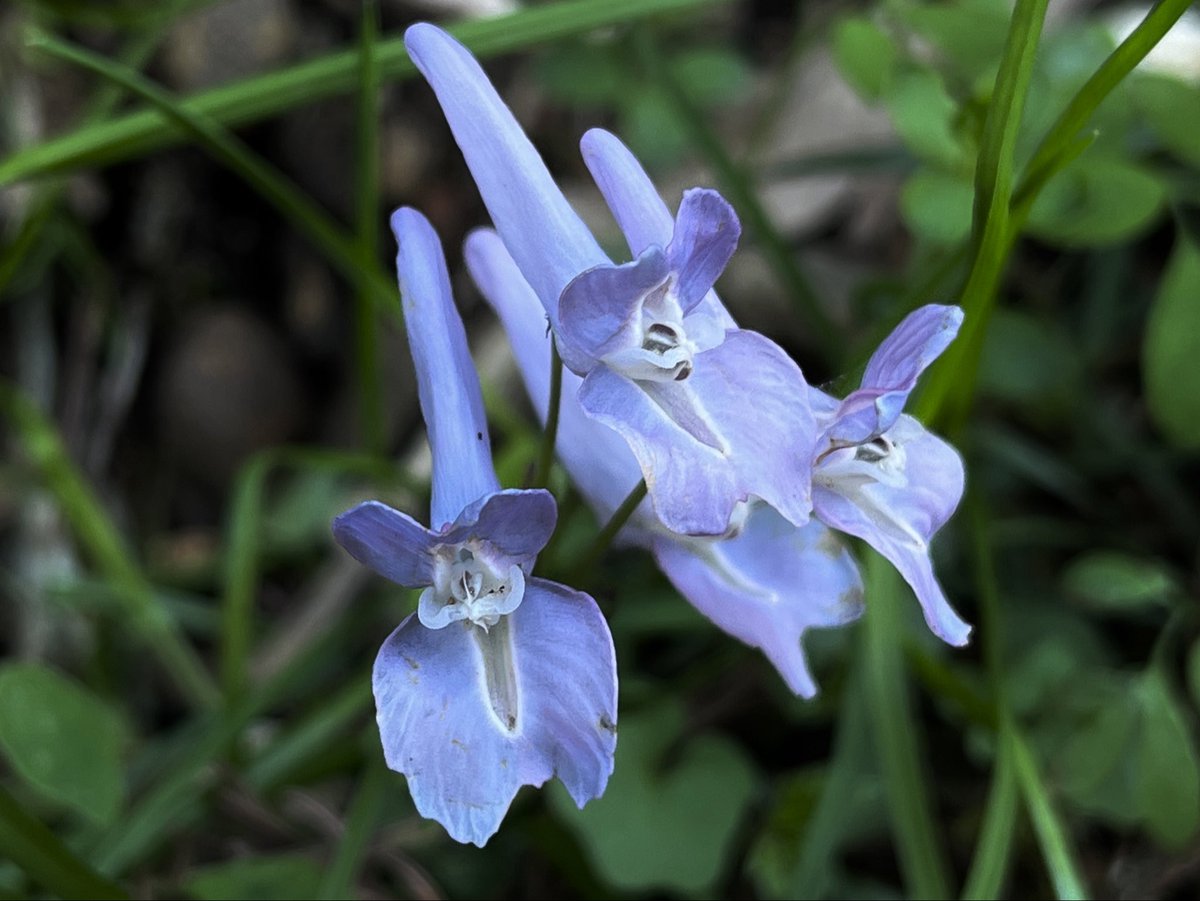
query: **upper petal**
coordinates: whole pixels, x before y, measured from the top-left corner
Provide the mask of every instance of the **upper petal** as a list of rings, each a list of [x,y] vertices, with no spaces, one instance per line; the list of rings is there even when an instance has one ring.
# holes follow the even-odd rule
[[[551,336],[547,329],[544,310],[498,236],[490,230],[480,229],[468,236],[465,255],[468,269],[483,295],[501,319],[525,385],[539,419],[545,423],[550,391]],[[564,371],[555,451],[578,488],[602,519],[608,518],[641,479],[641,471],[627,444],[616,432],[587,417],[576,396],[582,381],[572,371]]]
[[[492,462],[487,424],[478,377],[470,355],[462,321],[455,307],[442,247],[431,225],[419,212],[405,207],[394,212],[391,223],[398,243],[397,265],[406,327],[418,383],[419,398],[433,453],[431,523],[436,529],[455,519],[466,506],[499,487]]]
[[[641,308],[646,295],[667,280],[669,270],[667,259],[662,249],[651,247],[632,262],[618,266],[608,265],[598,266],[579,275],[565,289],[560,300],[558,333],[560,354],[567,367],[581,375],[586,374],[600,358],[624,348],[637,345],[641,340]]]
[[[958,333],[963,317],[961,308],[954,306],[926,305],[910,313],[881,344],[868,363],[859,389],[846,396],[828,435],[835,446],[860,444],[888,430],[900,415],[920,375],[946,348]]]
[[[928,542],[955,510],[963,492],[964,476],[961,458],[951,446],[927,431],[913,418],[903,415],[887,436],[906,453],[903,477],[899,485],[853,479],[829,480],[819,464],[814,474],[813,500],[816,513],[827,525],[863,539],[894,564],[915,592],[931,630],[952,645],[965,645],[971,628],[951,607],[933,572]]]
[[[447,120],[496,227],[512,256],[555,323],[560,293],[575,276],[592,267],[610,262],[559,190],[541,158],[487,78],[479,64],[464,47],[444,31],[426,22],[411,26],[405,33],[405,44],[414,63],[433,87]]]
[[[332,529],[336,540],[357,560],[389,580],[410,588],[430,585],[433,580],[433,564],[430,550],[437,542],[436,536],[409,516],[378,501],[366,501],[333,519]]]
[[[676,219],[673,236],[668,249],[668,257],[672,271],[678,273],[678,295],[681,307],[686,312],[696,306],[709,292],[735,252],[741,233],[740,223],[732,207],[715,190],[695,188],[685,191]]]
[[[601,793],[612,770],[616,717],[616,677],[612,639],[595,603],[587,596],[535,578],[527,585],[524,603],[489,632],[456,624],[435,631],[426,628],[412,615],[394,631],[378,653],[373,676],[378,723],[388,766],[406,775],[417,811],[440,822],[455,840],[483,845],[495,833],[521,784],[538,786],[557,773],[580,805]]]
[[[635,257],[652,245],[666,247],[672,242],[676,227],[675,219],[642,166],[627,147],[614,135],[602,129],[594,128],[585,133],[581,141],[581,149],[587,166],[626,239],[629,249]],[[713,290],[701,301],[700,308],[706,309],[728,329],[736,328],[736,324]]]
[[[548,542],[556,526],[557,508],[553,495],[548,490],[540,489],[506,489],[491,493],[465,509],[455,522],[439,538],[439,543],[456,544],[475,538],[486,540],[497,550],[517,562],[530,562]]]
[[[818,691],[805,663],[802,641],[806,629],[841,626],[857,618],[862,612],[862,583],[856,563],[845,544],[815,519],[802,527],[793,526],[767,505],[753,505],[739,534],[728,539],[690,539],[655,536],[653,550],[660,567],[684,597],[723,630],[751,646],[761,648],[793,691],[807,699]]]

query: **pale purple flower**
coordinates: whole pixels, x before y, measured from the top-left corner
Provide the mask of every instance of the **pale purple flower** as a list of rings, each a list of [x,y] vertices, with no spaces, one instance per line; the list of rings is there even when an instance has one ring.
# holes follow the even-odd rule
[[[719,538],[681,535],[664,530],[644,504],[621,535],[623,541],[647,547],[683,596],[724,631],[765,653],[794,692],[810,698],[817,690],[806,665],[801,640],[806,629],[839,626],[855,619],[862,611],[862,585],[857,566],[844,543],[815,519],[797,528],[763,502],[740,506],[740,523],[735,535]],[[549,396],[550,337],[546,333],[542,306],[496,233],[482,228],[469,236],[465,252],[469,271],[504,325],[528,392],[539,415],[545,421]],[[563,373],[564,384],[556,446],[557,453],[578,489],[602,519],[609,517],[642,476],[636,458],[618,435],[586,415],[574,391],[582,380],[570,371]]]
[[[411,57],[433,87],[499,233],[525,281],[531,286],[555,329],[564,363],[583,380],[575,389],[584,412],[622,435],[637,461],[657,517],[673,532],[711,535],[726,532],[738,503],[761,498],[796,526],[806,523],[811,512],[811,458],[796,449],[811,445],[817,432],[807,387],[800,370],[775,343],[756,333],[738,329],[711,296],[711,287],[734,251],[741,230],[734,212],[718,194],[709,190],[689,191],[667,230],[656,228],[655,239],[636,249],[633,263],[614,266],[564,198],[537,153],[470,53],[451,37],[431,24],[411,26],[404,38]]]
[[[912,312],[880,346],[867,365],[860,387],[840,402],[810,387],[810,402],[819,422],[818,439],[813,445],[813,498],[816,517],[832,528],[862,538],[895,565],[914,590],[932,631],[950,644],[965,645],[970,629],[950,606],[933,573],[928,541],[953,513],[963,494],[964,470],[958,452],[901,412],[922,371],[945,350],[957,333],[963,314],[959,307],[929,305]],[[671,230],[671,215],[639,163],[617,137],[595,128],[582,138],[583,157],[635,254],[663,239]],[[720,308],[720,300],[712,293],[706,302]]]
[[[470,359],[462,322],[455,310],[441,245],[428,222],[412,209],[400,209],[391,221],[400,247],[397,262],[406,324],[433,455],[431,530],[380,502],[365,502],[334,519],[334,536],[355,558],[397,584],[422,589],[417,612],[404,620],[383,645],[375,663],[373,682],[380,733],[388,766],[406,776],[418,812],[441,823],[455,840],[483,845],[495,833],[521,785],[539,786],[556,774],[580,806],[602,793],[612,771],[616,737],[616,672],[611,634],[593,599],[585,594],[530,575],[536,556],[551,536],[557,519],[554,498],[544,490],[500,490],[494,471],[478,379]]]

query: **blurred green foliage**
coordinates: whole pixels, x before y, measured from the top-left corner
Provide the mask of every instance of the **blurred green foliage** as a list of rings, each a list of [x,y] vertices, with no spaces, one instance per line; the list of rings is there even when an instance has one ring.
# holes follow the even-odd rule
[[[810,704],[793,699],[759,656],[721,635],[679,598],[642,553],[613,551],[590,587],[610,615],[623,685],[617,768],[605,797],[578,812],[559,786],[521,793],[503,830],[484,851],[459,847],[414,813],[401,778],[382,770],[367,675],[376,648],[416,599],[355,572],[331,548],[330,516],[368,495],[419,511],[427,488],[411,456],[306,445],[262,449],[216,497],[216,515],[155,517],[155,497],[177,473],[135,479],[89,463],[58,397],[16,360],[36,337],[53,370],[60,335],[78,327],[78,297],[149,265],[89,232],[95,222],[64,182],[30,182],[33,203],[13,206],[0,249],[2,407],[14,455],[0,466],[6,637],[0,684],[0,891],[7,896],[120,897],[114,879],[134,895],[206,898],[625,896],[897,897],[955,894],[965,873],[967,897],[1195,896],[1200,845],[1200,618],[1197,614],[1200,447],[1200,84],[1140,68],[1108,90],[1088,79],[1116,59],[1112,32],[1090,11],[1042,32],[1035,2],[882,0],[812,24],[802,3],[774,56],[744,37],[767,27],[747,5],[661,0],[643,4],[572,0],[461,27],[480,53],[508,52],[551,111],[538,142],[561,161],[585,125],[611,123],[660,174],[697,159],[757,210],[752,244],[775,256],[769,276],[789,295],[808,288],[808,245],[852,259],[852,286],[841,310],[814,294],[838,341],[796,339],[795,353],[814,383],[854,370],[879,334],[917,303],[962,297],[983,330],[932,374],[925,409],[965,451],[969,500],[935,546],[939,574],[976,627],[975,648],[952,652],[929,639],[906,589],[872,565],[869,622],[806,641],[823,694]],[[427,113],[417,92],[387,95],[411,70],[386,17],[374,75],[351,44],[312,61],[161,104],[191,117],[191,134],[134,103],[0,158],[0,180],[86,173],[124,200],[130,178],[180,140],[196,140],[278,206],[286,229],[308,237],[353,289],[391,283],[359,211],[350,230],[308,196],[325,185],[279,176],[265,131],[228,132],[340,92],[410,122]],[[817,237],[778,232],[757,198],[773,186],[756,148],[813,47],[828,47],[845,82],[894,125],[894,143],[873,156],[854,146],[820,156],[821,172],[902,182],[894,199],[903,223],[865,255],[837,222]],[[13,20],[96,46],[135,73],[178,15],[208,6],[198,0],[169,8],[24,0]],[[523,408],[486,386],[502,483],[522,484],[534,466],[540,439]],[[600,527],[556,469],[560,530],[538,564],[550,578],[571,573]],[[431,167],[394,202],[468,206],[460,172]],[[54,79],[65,74],[1,52],[0,75]],[[1002,233],[987,238],[980,220],[981,187],[1008,213]],[[394,314],[361,304],[359,324],[381,341]],[[87,312],[115,335],[128,325],[114,306]],[[1017,191],[1050,173],[1025,221]],[[1063,121],[1062,142],[1038,170],[1041,140]],[[351,383],[364,402],[380,374],[368,366]],[[375,156],[378,134],[360,127],[358,155]],[[360,197],[381,194],[373,171],[356,188]],[[1021,15],[1031,43],[1007,43]],[[1177,16],[1188,4],[1162,2],[1156,15]],[[1021,111],[1009,142],[1001,113]],[[423,443],[412,428],[390,451]],[[87,167],[119,158],[125,167],[97,173]],[[16,114],[3,96],[4,135]]]

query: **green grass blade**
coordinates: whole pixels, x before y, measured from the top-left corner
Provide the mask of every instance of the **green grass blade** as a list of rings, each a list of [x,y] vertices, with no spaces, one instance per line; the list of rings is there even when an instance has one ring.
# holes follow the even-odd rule
[[[379,14],[377,0],[363,0],[361,14],[357,102],[355,183],[356,235],[362,257],[367,260],[376,260],[379,245],[378,198],[379,164],[379,68],[376,50]],[[380,456],[385,450],[383,398],[378,357],[377,318],[371,293],[365,286],[359,285],[356,291],[355,322],[355,357],[358,386],[359,419],[365,446]]]
[[[356,897],[353,891],[355,877],[365,855],[383,809],[388,790],[389,776],[381,755],[376,753],[368,764],[345,820],[345,830],[334,857],[327,869],[317,894],[317,898],[351,901]]]
[[[29,878],[58,896],[67,899],[123,899],[130,897],[119,886],[103,877],[72,853],[54,833],[42,823],[28,814],[4,788],[0,785],[0,856],[10,860],[24,871]]]
[[[14,435],[54,496],[78,538],[100,571],[119,593],[128,623],[147,649],[171,676],[185,697],[200,706],[212,706],[218,697],[215,685],[205,666],[155,595],[149,582],[122,541],[118,528],[110,519],[99,500],[69,457],[54,427],[27,398],[10,385],[0,382],[0,411],[11,424]]]
[[[29,45],[50,55],[82,67],[124,88],[152,105],[171,121],[193,137],[207,151],[242,178],[302,231],[352,285],[372,292],[381,306],[399,315],[398,306],[390,303],[397,291],[374,261],[364,258],[359,247],[339,226],[288,179],[251,151],[245,145],[215,122],[182,106],[167,92],[128,68],[83,49],[63,42],[43,33],[29,37]]]
[[[449,29],[481,59],[596,30],[664,16],[682,14],[730,0],[573,0],[528,8],[506,16],[463,23]],[[182,103],[189,113],[202,116],[228,127],[255,122],[320,99],[353,92],[358,84],[358,49],[334,53],[289,68],[226,85],[195,95]],[[99,125],[89,126],[15,154],[0,163],[0,185],[39,176],[128,159],[187,138],[187,130],[155,110],[143,110]],[[392,81],[411,77],[416,74],[399,38],[391,38],[376,45],[380,79]]]
[[[1064,901],[1086,901],[1088,894],[1085,883],[1076,864],[1066,828],[1059,815],[1040,776],[1032,751],[1019,731],[1013,726],[1006,737],[1012,742],[1016,774],[1044,858],[1058,897]]]
[[[907,602],[894,568],[876,553],[870,551],[866,569],[866,596],[870,599],[865,618],[865,684],[875,732],[875,746],[881,758],[893,834],[909,897],[937,899],[951,897],[950,867],[935,822],[929,782],[921,753],[919,723],[914,713],[904,664],[900,604]]]
[[[971,268],[960,301],[967,316],[958,339],[935,365],[917,404],[917,416],[929,422],[948,411],[961,418],[973,397],[978,359],[1002,275],[1015,236],[1010,226],[1009,214],[1014,176],[1015,145],[1048,0],[1017,0],[987,116],[975,174],[975,202],[971,244],[973,251]]]
[[[1192,4],[1194,0],[1159,0],[1133,32],[1114,50],[1075,95],[1039,144],[1028,164],[1014,197],[1014,205],[1030,203],[1047,179],[1045,170],[1076,141],[1098,106],[1153,48]]]
[[[961,898],[982,901],[1001,897],[1006,877],[1010,867],[1020,799],[1011,742],[1000,739],[997,758],[977,846]]]

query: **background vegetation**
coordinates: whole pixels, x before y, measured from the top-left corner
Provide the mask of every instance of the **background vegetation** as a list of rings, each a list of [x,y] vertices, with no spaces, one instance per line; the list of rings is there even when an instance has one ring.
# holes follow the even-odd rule
[[[1130,12],[1083,0],[876,0],[872,3],[583,0],[523,5],[477,2],[22,0],[0,7],[0,596],[0,896],[257,898],[496,897],[1195,897],[1200,889],[1200,490],[1200,44],[1193,12],[1135,69],[1189,5],[1175,0]],[[963,335],[927,376],[917,410],[966,454],[969,496],[935,545],[939,575],[976,632],[970,649],[947,649],[927,634],[907,587],[865,553],[869,611],[863,622],[807,641],[822,695],[799,702],[758,654],[727,638],[681,601],[642,552],[612,552],[589,587],[611,618],[622,681],[618,767],[604,798],[578,813],[558,787],[521,793],[501,833],[482,851],[457,845],[414,812],[401,777],[383,768],[368,682],[375,650],[416,598],[367,574],[331,543],[329,518],[365,496],[425,512],[428,463],[382,222],[402,202],[434,219],[459,274],[461,236],[486,215],[442,120],[398,40],[404,25],[424,16],[448,23],[479,55],[585,216],[614,251],[621,247],[577,156],[583,129],[603,123],[631,141],[673,202],[682,186],[713,183],[740,209],[748,238],[720,287],[738,319],[784,343],[814,383],[843,388],[890,325],[921,302],[960,302],[968,311]],[[463,279],[459,294],[483,374],[502,481],[518,485],[535,460],[539,438],[495,324]],[[599,527],[556,470],[562,526],[540,566],[560,576],[585,552]]]

